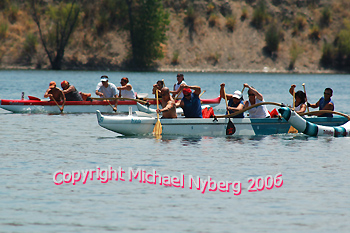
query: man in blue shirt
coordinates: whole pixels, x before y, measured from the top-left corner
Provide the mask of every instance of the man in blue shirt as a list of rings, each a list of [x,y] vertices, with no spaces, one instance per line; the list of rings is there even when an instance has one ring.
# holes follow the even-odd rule
[[[319,107],[319,110],[329,110],[334,111],[334,104],[332,100],[331,99],[333,92],[334,91],[330,88],[326,88],[324,92],[324,97],[321,97],[317,103],[313,104],[307,103],[308,107],[315,108]],[[333,117],[333,114],[329,113],[323,113],[325,114],[320,113],[319,114],[315,114],[316,116],[323,117]]]
[[[179,107],[183,108],[184,114],[186,118],[202,118],[202,113],[201,102],[199,98],[199,94],[201,93],[201,88],[198,86],[189,86],[186,84],[181,84],[180,89],[182,92],[184,96],[181,100],[180,102],[176,103],[176,107]],[[193,94],[192,90],[194,90]]]

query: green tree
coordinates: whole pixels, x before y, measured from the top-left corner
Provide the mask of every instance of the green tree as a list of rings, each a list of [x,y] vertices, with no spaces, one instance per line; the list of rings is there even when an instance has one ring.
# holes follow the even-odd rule
[[[62,66],[62,61],[64,56],[65,48],[67,46],[70,37],[77,25],[78,20],[80,11],[80,8],[76,0],[68,1],[59,0],[54,2],[58,4],[46,5],[44,1],[40,0],[31,0],[31,4],[32,16],[38,28],[42,44],[48,56],[51,65],[51,69],[56,70],[60,70]],[[45,21],[43,25],[40,22]]]
[[[131,48],[129,52],[129,55],[131,59],[131,64],[132,68],[140,68],[138,69],[148,68],[152,66],[156,60],[165,57],[161,48],[161,44],[165,44],[167,39],[166,35],[167,27],[169,23],[169,13],[164,10],[161,0],[126,0],[128,8],[129,22],[128,30],[130,31]]]

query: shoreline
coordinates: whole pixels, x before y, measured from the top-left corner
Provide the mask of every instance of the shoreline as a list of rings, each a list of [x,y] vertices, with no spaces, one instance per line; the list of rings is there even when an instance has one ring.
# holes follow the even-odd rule
[[[193,73],[260,73],[283,74],[350,74],[350,72],[335,70],[298,70],[298,69],[290,71],[288,70],[278,70],[274,68],[272,69],[268,67],[264,67],[264,69],[225,69],[191,68],[174,68],[162,67],[155,69],[146,70],[140,71],[135,70],[111,69],[97,69],[80,69],[77,67],[79,69],[63,69],[60,71],[119,71],[121,72],[126,71],[149,72],[170,72]],[[9,70],[43,70],[47,71],[51,69],[37,69],[33,66],[0,66],[0,71]]]

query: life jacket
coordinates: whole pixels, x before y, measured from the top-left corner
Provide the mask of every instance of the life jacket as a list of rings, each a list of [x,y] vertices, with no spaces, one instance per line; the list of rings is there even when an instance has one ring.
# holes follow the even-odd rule
[[[208,110],[207,106],[206,108],[202,109],[202,117],[205,118],[211,118],[215,116],[214,113],[214,111],[212,107],[211,106]]]

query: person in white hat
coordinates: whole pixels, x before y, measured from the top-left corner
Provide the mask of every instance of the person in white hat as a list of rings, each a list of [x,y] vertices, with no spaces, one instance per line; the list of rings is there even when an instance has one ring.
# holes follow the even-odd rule
[[[118,96],[118,92],[117,88],[113,83],[109,83],[108,81],[108,77],[107,75],[103,75],[102,77],[101,75],[101,79],[96,88],[95,94],[101,97],[102,98],[113,98]]]
[[[242,100],[241,99],[242,95],[240,91],[238,90],[237,90],[232,94],[228,94],[224,92],[225,83],[221,83],[223,84],[220,84],[220,94],[221,98],[225,99],[225,94],[228,101],[227,113],[225,114],[230,114],[244,109],[244,104]],[[242,113],[232,117],[235,118],[244,118],[244,114]]]

